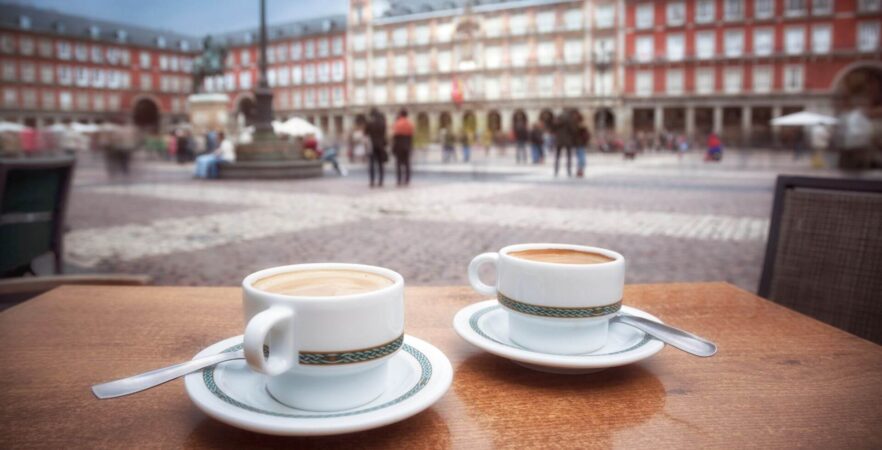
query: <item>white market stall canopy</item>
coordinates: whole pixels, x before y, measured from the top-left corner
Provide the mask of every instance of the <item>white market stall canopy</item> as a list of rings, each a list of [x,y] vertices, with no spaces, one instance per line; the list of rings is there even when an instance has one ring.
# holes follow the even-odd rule
[[[18,132],[22,131],[27,127],[21,124],[14,122],[0,121],[0,132]]]
[[[301,118],[297,117],[293,117],[284,122],[276,121],[272,123],[274,130],[277,134],[285,134],[293,136],[305,136],[310,134],[314,135],[317,140],[321,140],[323,135],[321,129]]]
[[[817,113],[805,111],[790,114],[772,119],[770,123],[774,126],[807,126],[820,124],[825,125],[835,125],[839,120],[833,117]]]

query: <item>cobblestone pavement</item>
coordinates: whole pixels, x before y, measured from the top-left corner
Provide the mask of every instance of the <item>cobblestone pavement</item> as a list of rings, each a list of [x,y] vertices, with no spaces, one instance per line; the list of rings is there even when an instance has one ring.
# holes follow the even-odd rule
[[[787,155],[757,153],[730,158],[721,165],[704,165],[698,155],[641,155],[636,162],[623,162],[620,156],[591,154],[585,179],[552,178],[550,166],[515,166],[494,156],[471,164],[442,165],[423,157],[410,188],[396,188],[392,182],[383,189],[367,189],[364,167],[352,166],[349,176],[341,178],[329,173],[322,179],[295,181],[210,181],[190,179],[190,167],[161,162],[139,162],[127,180],[109,180],[96,161],[85,161],[79,166],[69,210],[66,260],[72,271],[139,273],[151,274],[157,284],[194,285],[236,285],[246,274],[272,265],[325,261],[341,261],[383,265],[401,272],[409,284],[466,284],[465,268],[473,255],[518,242],[568,242],[607,247],[623,253],[628,261],[628,283],[723,280],[754,291],[760,274],[775,176],[780,172],[809,172],[806,161],[792,162]]]

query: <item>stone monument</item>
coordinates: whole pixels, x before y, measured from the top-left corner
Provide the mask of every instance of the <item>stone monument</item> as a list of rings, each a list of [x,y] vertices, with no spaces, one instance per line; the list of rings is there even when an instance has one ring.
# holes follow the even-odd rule
[[[193,79],[192,86],[193,92],[188,98],[188,108],[191,126],[192,124],[194,134],[201,135],[211,130],[220,131],[227,131],[229,127],[229,114],[228,110],[230,101],[229,97],[223,93],[204,93],[204,79],[209,76],[222,75],[224,71],[224,63],[227,51],[224,47],[213,45],[211,36],[206,36],[203,41],[203,53],[193,60]]]

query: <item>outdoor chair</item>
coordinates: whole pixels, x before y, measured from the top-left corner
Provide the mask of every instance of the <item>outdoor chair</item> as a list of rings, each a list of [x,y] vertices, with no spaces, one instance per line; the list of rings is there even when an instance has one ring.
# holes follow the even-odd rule
[[[882,344],[882,180],[844,179],[778,176],[764,265],[758,292],[761,296],[876,343]]]
[[[75,159],[69,157],[40,159],[0,159],[0,277],[16,276],[33,271],[30,263],[37,257],[49,252],[54,253],[54,271],[60,274],[62,270],[64,221]]]

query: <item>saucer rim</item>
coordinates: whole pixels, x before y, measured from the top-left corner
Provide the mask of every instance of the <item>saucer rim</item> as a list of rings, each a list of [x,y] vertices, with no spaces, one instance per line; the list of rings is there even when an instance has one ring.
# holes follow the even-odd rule
[[[235,427],[259,433],[286,436],[309,436],[334,435],[366,430],[391,424],[413,416],[432,406],[446,393],[452,383],[453,373],[452,365],[446,355],[433,345],[421,339],[406,334],[404,343],[413,347],[425,355],[431,365],[432,372],[424,387],[412,396],[400,402],[379,410],[339,417],[297,418],[274,416],[242,409],[219,398],[205,385],[202,371],[194,372],[184,378],[185,389],[192,402],[207,415],[219,421]],[[219,352],[242,341],[242,334],[222,340],[207,347],[194,356],[194,359]],[[398,352],[392,358],[415,358],[407,352]]]
[[[490,299],[468,305],[459,310],[454,317],[453,324],[456,333],[467,342],[489,353],[511,360],[539,366],[569,369],[600,369],[620,366],[630,364],[653,356],[666,347],[664,343],[656,339],[652,338],[643,346],[621,353],[606,355],[558,355],[534,351],[510,346],[485,337],[472,330],[469,323],[472,316],[485,308],[497,305],[502,307],[496,299]],[[623,305],[621,311],[661,323],[664,323],[653,315],[633,306]]]

